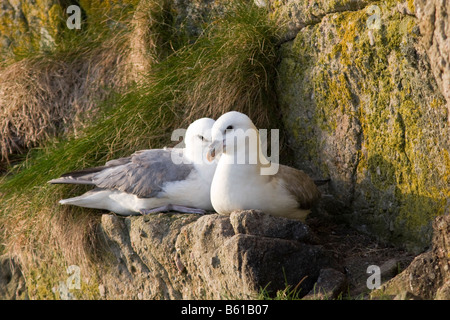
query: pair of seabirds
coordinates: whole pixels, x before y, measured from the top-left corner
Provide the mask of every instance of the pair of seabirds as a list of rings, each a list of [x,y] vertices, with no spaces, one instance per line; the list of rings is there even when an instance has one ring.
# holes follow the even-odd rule
[[[321,197],[317,187],[322,181],[314,181],[303,171],[279,164],[277,173],[270,175],[261,175],[261,169],[268,160],[259,152],[260,148],[253,149],[244,144],[238,144],[234,147],[227,146],[227,141],[233,141],[239,130],[254,130],[259,143],[259,132],[249,117],[234,110],[224,114],[215,121],[209,118],[203,118],[195,121],[187,129],[184,140],[185,148],[152,149],[139,151],[128,157],[109,161],[103,166],[63,174],[60,178],[48,182],[56,184],[83,184],[96,186],[95,188],[78,197],[61,200],[59,204],[68,204],[84,207],[109,210],[121,215],[134,215],[173,211],[188,213],[204,214],[208,211],[215,211],[220,214],[229,214],[236,210],[256,209],[269,214],[304,221],[314,203]],[[235,159],[252,159],[250,152],[257,152],[256,161],[239,162]]]

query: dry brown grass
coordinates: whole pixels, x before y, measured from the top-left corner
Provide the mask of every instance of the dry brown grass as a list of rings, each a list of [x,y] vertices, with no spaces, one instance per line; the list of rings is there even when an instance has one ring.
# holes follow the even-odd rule
[[[140,1],[136,9],[130,22],[131,31],[129,41],[130,52],[128,57],[129,61],[129,75],[138,82],[145,81],[145,76],[150,69],[151,65],[158,62],[164,54],[163,52],[167,42],[159,30],[162,26],[170,30],[171,26],[167,25],[164,20],[165,13],[171,10],[171,6],[170,1],[164,0],[160,1],[148,0]]]
[[[22,271],[25,275],[38,266],[49,268],[62,268],[75,264],[87,271],[100,257],[99,253],[102,249],[98,240],[98,227],[101,216],[94,210],[80,210],[76,208],[60,207],[56,210],[55,206],[51,204],[54,200],[51,193],[39,192],[28,197],[21,195],[15,195],[6,201],[10,202],[4,204],[11,209],[16,208],[13,214],[9,215],[6,223],[2,225],[2,236],[7,238],[5,244],[5,252],[19,260]],[[63,192],[56,191],[61,197]]]
[[[85,117],[92,117],[95,113],[97,104],[108,95],[110,88],[119,89],[125,85],[123,64],[126,60],[126,52],[120,44],[124,40],[115,38],[94,49],[68,54],[62,54],[54,56],[39,56],[18,61],[0,70],[0,136],[1,160],[8,161],[11,154],[20,153],[63,131],[75,131],[81,128]]]

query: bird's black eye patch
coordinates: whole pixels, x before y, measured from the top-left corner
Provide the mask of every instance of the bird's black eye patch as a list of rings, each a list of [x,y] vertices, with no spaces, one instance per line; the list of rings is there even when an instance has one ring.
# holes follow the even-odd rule
[[[227,127],[226,130],[232,130],[233,129],[233,125],[232,127],[231,125]]]
[[[202,135],[198,135],[198,138],[202,140],[203,142],[205,140],[203,136]]]

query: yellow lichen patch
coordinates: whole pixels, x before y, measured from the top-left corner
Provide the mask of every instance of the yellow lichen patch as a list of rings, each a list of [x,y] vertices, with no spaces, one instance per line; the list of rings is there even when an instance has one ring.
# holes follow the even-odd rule
[[[17,60],[28,55],[45,51],[53,51],[57,45],[59,36],[63,28],[65,28],[65,19],[67,18],[66,7],[62,7],[60,2],[55,0],[38,0],[34,1],[23,1],[3,6],[0,18],[0,52],[6,52],[8,56]],[[80,8],[85,14],[82,18],[86,17],[90,22],[94,21],[102,23],[111,20],[120,20],[140,2],[136,0],[108,1],[99,1],[80,1]]]
[[[62,19],[63,11],[62,7],[58,4],[55,4],[49,9],[48,14],[48,22],[50,26],[58,26]],[[55,28],[53,29],[57,31],[57,29]],[[56,37],[56,32],[55,35]]]
[[[448,150],[444,149],[442,149],[440,154],[441,154],[443,170],[442,179],[444,184],[445,184],[450,187],[450,155]],[[450,198],[450,188],[445,188],[443,192],[444,197],[449,198]]]
[[[61,20],[62,12],[60,5],[56,1],[48,0],[40,0],[32,2],[24,1],[23,0],[21,8],[24,15],[29,23],[30,31],[32,36],[35,41],[35,47],[37,44],[37,49],[45,47],[47,49],[53,47],[58,33],[59,24]]]
[[[415,13],[415,9],[414,0],[408,0],[407,2],[407,6],[409,10],[411,13]]]
[[[87,272],[76,265],[67,266],[61,259],[60,263],[49,263],[39,268],[28,270],[25,276],[27,280],[27,286],[28,296],[33,299],[42,300],[71,300],[75,299],[92,300],[100,299],[98,278],[95,273],[86,277]]]
[[[0,44],[0,51],[18,51],[28,50],[31,45],[31,38],[28,27],[27,20],[22,16],[16,14],[15,9],[12,7],[7,9],[3,8],[2,10],[4,10],[0,18],[0,35],[3,40]]]
[[[370,216],[354,214],[380,236],[413,244],[426,244],[429,239],[428,233],[433,217],[445,213],[448,208],[446,201],[449,191],[449,165],[444,164],[445,134],[449,130],[443,119],[444,101],[434,86],[432,72],[417,68],[417,60],[425,59],[418,46],[417,22],[413,17],[397,12],[397,1],[383,1],[375,4],[379,10],[380,28],[369,28],[368,19],[372,13],[366,9],[328,14],[319,22],[302,29],[290,46],[285,46],[287,61],[282,62],[284,84],[294,82],[288,86],[289,96],[280,95],[284,113],[294,112],[291,107],[309,108],[309,113],[313,115],[314,121],[304,120],[295,122],[295,132],[303,132],[305,136],[296,138],[305,154],[312,154],[305,149],[310,148],[321,155],[324,151],[331,158],[327,163],[333,163],[332,171],[336,180],[345,180],[354,163],[351,159],[358,159],[355,175],[355,188],[369,209]],[[352,158],[344,153],[354,149],[353,143],[359,143]],[[424,76],[431,80],[428,88],[421,83]],[[321,168],[321,164],[315,165],[313,155],[310,165]],[[359,132],[358,138],[353,138],[351,132]],[[425,75],[417,76],[422,72],[429,72]],[[331,150],[336,143],[340,146]]]

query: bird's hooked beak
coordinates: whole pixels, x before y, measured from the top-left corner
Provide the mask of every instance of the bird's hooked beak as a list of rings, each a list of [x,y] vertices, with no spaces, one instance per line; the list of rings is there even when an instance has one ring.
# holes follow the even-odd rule
[[[219,155],[224,151],[225,147],[225,140],[221,141],[222,140],[217,140],[213,142],[212,142],[209,147],[206,156],[208,161],[211,162]]]

